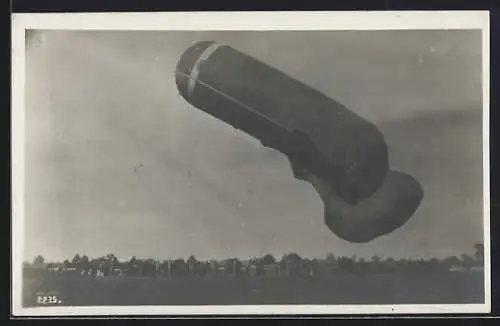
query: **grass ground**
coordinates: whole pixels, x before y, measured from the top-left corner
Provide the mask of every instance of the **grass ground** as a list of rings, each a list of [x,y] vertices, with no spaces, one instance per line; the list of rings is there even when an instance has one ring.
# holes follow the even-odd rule
[[[390,274],[336,275],[326,278],[249,278],[231,279],[227,278],[211,279],[193,278],[175,279],[158,277],[154,278],[87,278],[56,275],[24,279],[24,303],[25,307],[36,306],[36,294],[57,295],[62,301],[63,305],[81,306],[98,305],[226,305],[277,304],[435,304],[480,303],[484,301],[483,275],[479,273],[443,273],[439,274]]]

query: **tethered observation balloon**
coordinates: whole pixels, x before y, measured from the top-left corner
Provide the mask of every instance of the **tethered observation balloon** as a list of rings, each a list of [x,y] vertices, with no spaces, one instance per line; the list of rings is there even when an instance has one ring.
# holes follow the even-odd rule
[[[351,242],[368,242],[382,235],[389,233],[403,225],[416,211],[423,197],[423,191],[420,185],[412,176],[389,169],[388,150],[383,136],[375,126],[320,92],[257,60],[230,47],[211,41],[202,41],[194,44],[183,53],[176,68],[176,83],[181,96],[192,105],[260,140],[262,144],[284,153],[289,159],[296,178],[310,182],[318,192],[325,205],[325,223],[338,237]]]

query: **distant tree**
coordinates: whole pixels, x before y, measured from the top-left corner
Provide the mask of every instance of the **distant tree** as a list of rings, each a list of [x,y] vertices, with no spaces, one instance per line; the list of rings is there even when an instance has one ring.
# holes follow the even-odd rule
[[[317,276],[320,274],[321,268],[321,264],[319,260],[317,259],[312,259],[310,263],[310,268],[312,276]]]
[[[240,275],[242,273],[242,269],[243,265],[241,261],[239,259],[235,258],[234,257],[233,264],[234,271],[236,275]]]
[[[100,259],[99,260],[99,266],[100,270],[104,276],[110,276],[113,270],[111,262],[105,257],[104,257]]]
[[[371,272],[376,272],[380,270],[382,266],[382,258],[376,254],[374,254],[367,263],[367,268],[365,268]]]
[[[119,261],[117,257],[113,254],[109,254],[105,256],[105,260],[109,262],[114,264],[119,263]]]
[[[33,261],[33,265],[40,266],[44,264],[45,260],[43,256],[39,255],[35,257]]]
[[[129,261],[130,262],[126,263],[128,266],[128,272],[132,275],[139,275],[140,273],[140,263],[136,258],[134,255]]]
[[[234,258],[229,258],[223,262],[224,266],[225,273],[231,275],[239,275],[241,270],[242,265],[240,261],[238,259]]]
[[[255,260],[254,266],[255,270],[255,275],[260,276],[264,275],[265,273],[265,265],[276,264],[276,260],[273,255],[269,254],[267,254],[262,257]]]
[[[465,253],[461,255],[461,259],[463,267],[467,269],[473,267],[475,262],[474,260],[475,259]]]
[[[484,244],[480,243],[476,243],[474,247],[475,247],[475,259],[477,264],[482,265],[484,264]]]
[[[446,269],[444,264],[438,259],[437,258],[433,258],[428,261],[428,268],[432,271],[441,271]]]
[[[219,270],[220,264],[217,260],[212,259],[207,262],[207,267],[206,265],[207,270],[206,273],[211,275],[213,276],[218,274]]]
[[[143,261],[141,265],[142,265],[141,274],[143,276],[153,276],[155,275],[157,270],[156,267],[157,266],[155,261],[152,259],[148,259],[144,261]]]
[[[67,259],[63,261],[63,264],[66,266],[68,266],[70,262],[69,263],[69,259],[68,261]]]
[[[460,264],[461,263],[459,258],[455,256],[448,256],[450,257],[446,257],[442,262],[442,263],[448,270],[451,268],[455,266],[459,266]]]
[[[88,273],[91,269],[92,265],[91,264],[88,256],[84,255],[80,258],[79,265],[80,269],[84,271],[84,273]]]
[[[337,270],[338,266],[338,257],[337,257],[332,253],[328,253],[323,261],[320,261],[320,265],[319,269],[327,274],[333,273]]]
[[[88,266],[90,262],[89,259],[89,257],[85,255],[83,255],[80,260],[80,264],[83,266]]]
[[[376,264],[380,262],[381,261],[381,257],[376,254],[374,254],[371,258],[371,262],[375,263]]]
[[[301,271],[301,266],[303,263],[303,258],[299,255],[296,253],[288,253],[283,256],[280,262],[280,267],[287,275],[291,276],[295,275],[299,275]]]
[[[276,262],[276,260],[273,255],[269,254],[267,254],[261,258],[260,261],[263,264],[275,264]]]
[[[179,258],[179,259],[174,260],[172,263],[172,275],[175,276],[187,276],[188,274],[188,266],[186,262],[182,259]]]
[[[211,265],[209,261],[201,261],[203,262],[199,262],[199,272],[201,275],[205,275],[210,274],[211,270]]]
[[[77,264],[79,264],[81,260],[81,258],[79,254],[78,253],[72,258],[71,262]]]
[[[195,256],[191,255],[188,259],[187,261],[188,269],[189,274],[193,275],[198,273],[197,272],[198,262]]]
[[[325,259],[328,263],[335,263],[336,261],[336,256],[332,253],[328,253]]]
[[[337,258],[338,266],[340,270],[345,271],[353,271],[355,267],[355,258],[351,257],[343,256]]]
[[[303,258],[299,255],[296,253],[291,253],[284,255],[282,259],[283,262],[292,262],[298,265],[303,261]]]
[[[166,261],[161,262],[158,270],[161,275],[165,276],[169,276],[170,274],[170,265],[169,261],[165,260]]]

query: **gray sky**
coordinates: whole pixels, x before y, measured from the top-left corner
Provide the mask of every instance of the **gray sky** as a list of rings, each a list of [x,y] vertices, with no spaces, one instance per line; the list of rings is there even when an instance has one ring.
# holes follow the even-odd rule
[[[124,260],[132,256],[163,259],[193,255],[201,259],[235,256],[243,258],[271,253],[279,257],[287,251],[311,257],[324,256],[328,251],[340,255],[410,257],[440,257],[473,251],[473,243],[482,241],[481,116],[481,36],[479,31],[282,32],[91,32],[45,31],[29,34],[26,50],[26,209],[25,258],[30,260],[39,253],[50,260],[70,258],[76,253],[84,253],[93,257],[113,253]],[[259,142],[187,104],[178,94],[174,82],[174,68],[182,52],[195,40],[214,40],[228,44],[273,66],[333,97],[358,114],[377,124],[383,132],[390,147],[391,167],[414,175],[422,184],[425,194],[421,207],[404,227],[367,244],[352,244],[335,237],[323,223],[323,204],[310,184],[294,179],[287,159],[279,153],[261,146]]]

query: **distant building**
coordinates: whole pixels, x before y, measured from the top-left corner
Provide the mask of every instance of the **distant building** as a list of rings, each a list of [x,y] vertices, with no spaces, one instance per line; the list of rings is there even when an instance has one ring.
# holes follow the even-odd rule
[[[129,269],[128,264],[124,263],[113,263],[112,265],[111,263],[111,268],[110,275],[118,276],[122,276],[129,273]]]
[[[48,263],[47,266],[47,271],[53,273],[57,273],[62,272],[64,268],[63,264],[53,263]]]
[[[251,271],[252,264],[251,263],[249,260],[243,260],[242,262],[241,260],[241,264],[240,268],[241,274],[246,275],[250,275]]]
[[[48,269],[47,265],[43,264],[34,264],[32,265],[25,265],[23,268],[23,275],[29,277],[39,276],[44,274],[46,273]]]
[[[158,266],[158,271],[161,275],[166,276],[171,276],[172,266],[172,260],[166,260]]]
[[[265,276],[278,276],[280,272],[280,269],[279,264],[275,263],[276,264],[265,264],[263,267],[263,271]]]
[[[288,276],[297,275],[298,275],[299,267],[298,268],[299,263],[297,262],[284,259],[281,262],[281,267],[284,275]]]
[[[279,264],[283,275],[290,276],[309,275],[310,271],[308,262],[303,260],[299,255],[295,254],[289,254],[284,256]]]
[[[64,264],[60,267],[62,267],[60,271],[61,272],[67,275],[80,275],[80,271],[81,269],[78,263],[66,263],[68,264]]]
[[[258,267],[256,263],[254,262],[248,262],[246,266],[246,270],[248,275],[252,277],[257,276],[258,274]]]

